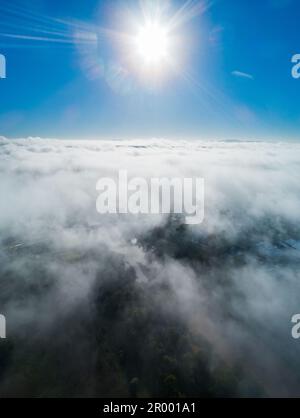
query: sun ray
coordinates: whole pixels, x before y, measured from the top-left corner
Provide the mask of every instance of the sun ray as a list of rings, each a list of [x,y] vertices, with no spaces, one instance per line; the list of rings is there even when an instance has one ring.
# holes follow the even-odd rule
[[[209,7],[211,7],[212,2],[209,2],[205,0],[198,1],[192,0],[187,0],[179,10],[172,17],[169,22],[169,26],[171,30],[173,30],[185,24],[189,21],[202,14],[207,11]]]
[[[15,39],[20,41],[24,41],[20,46],[24,46],[25,41],[66,44],[72,45],[73,44],[94,42],[95,38],[91,35],[95,33],[92,25],[88,25],[81,22],[68,21],[54,18],[50,16],[45,16],[41,14],[14,4],[9,4],[4,0],[0,5],[0,14],[2,18],[0,25],[0,37]],[[11,47],[9,43],[6,47]]]

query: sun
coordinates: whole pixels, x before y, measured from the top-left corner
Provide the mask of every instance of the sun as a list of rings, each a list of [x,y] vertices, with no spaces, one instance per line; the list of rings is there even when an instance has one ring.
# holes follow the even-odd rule
[[[137,54],[140,60],[145,64],[151,66],[159,66],[163,64],[167,59],[169,54],[170,48],[170,40],[168,35],[168,31],[163,25],[158,22],[148,22],[140,28],[135,38],[135,45]]]

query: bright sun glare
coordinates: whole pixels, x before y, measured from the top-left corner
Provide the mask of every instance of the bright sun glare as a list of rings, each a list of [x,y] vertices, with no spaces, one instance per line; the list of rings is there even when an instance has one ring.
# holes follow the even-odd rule
[[[141,27],[136,37],[135,42],[137,48],[137,52],[140,58],[143,60],[145,64],[158,66],[167,58],[170,46],[167,30],[160,24],[155,22],[150,22]]]

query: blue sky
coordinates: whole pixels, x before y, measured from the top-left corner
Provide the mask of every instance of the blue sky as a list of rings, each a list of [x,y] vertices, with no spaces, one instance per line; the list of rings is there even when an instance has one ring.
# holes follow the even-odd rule
[[[0,135],[11,137],[35,136],[61,138],[103,138],[112,139],[164,137],[168,138],[233,139],[298,139],[300,120],[300,80],[291,78],[292,56],[300,51],[299,21],[300,17],[299,0],[216,0],[208,4],[204,12],[192,16],[177,28],[173,52],[180,68],[176,73],[168,68],[159,84],[149,78],[142,80],[124,60],[124,56],[131,51],[124,51],[112,34],[126,31],[128,15],[138,22],[143,21],[139,1],[131,0],[31,0],[0,1],[0,53],[6,56],[8,78],[0,80]],[[165,17],[171,16],[184,4],[184,0],[161,0],[160,4],[170,2]],[[200,2],[192,1],[187,5],[187,12]]]

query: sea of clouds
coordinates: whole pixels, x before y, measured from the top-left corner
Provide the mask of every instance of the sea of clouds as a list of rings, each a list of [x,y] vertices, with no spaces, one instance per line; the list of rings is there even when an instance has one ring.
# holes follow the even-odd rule
[[[213,355],[227,364],[242,367],[244,376],[259,386],[266,396],[285,396],[300,395],[300,342],[291,337],[291,319],[300,309],[300,145],[296,143],[181,141],[153,140],[147,141],[71,141],[36,139],[10,140],[0,138],[0,313],[7,317],[7,334],[14,346],[4,364],[0,364],[0,393],[9,394],[40,395],[43,389],[51,394],[52,373],[36,385],[20,370],[19,361],[26,367],[36,344],[46,340],[46,346],[60,353],[58,368],[71,367],[89,375],[89,387],[93,386],[94,365],[90,345],[91,336],[84,330],[75,331],[75,326],[91,308],[94,292],[111,281],[119,284],[123,279],[124,271],[131,271],[139,288],[146,295],[145,302],[155,306],[158,316],[174,318],[184,324],[194,335],[207,341]],[[202,225],[184,226],[166,216],[99,215],[96,210],[96,182],[103,177],[117,178],[119,170],[128,170],[129,176],[146,177],[202,177],[205,181],[205,219]],[[240,395],[252,395],[244,380],[240,384]],[[92,390],[81,395],[96,395]],[[58,338],[64,341],[56,346]]]

